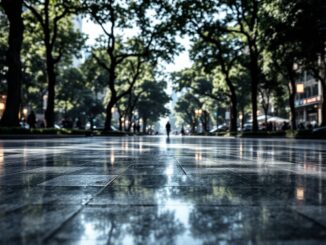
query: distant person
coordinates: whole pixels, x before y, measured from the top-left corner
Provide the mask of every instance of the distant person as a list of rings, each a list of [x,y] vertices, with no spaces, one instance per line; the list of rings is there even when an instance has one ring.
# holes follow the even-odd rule
[[[79,117],[76,122],[76,126],[78,129],[82,129],[82,123]]]
[[[94,127],[94,116],[91,114],[89,118],[90,130],[93,131]]]
[[[309,122],[307,125],[307,129],[310,130],[314,129],[313,128],[312,124]]]
[[[40,124],[40,128],[45,128],[45,121],[43,120],[41,120]]]
[[[30,111],[32,112],[28,115],[27,120],[27,122],[30,128],[35,128],[36,120],[36,116],[34,112],[35,111]]]
[[[289,129],[290,128],[288,123],[285,121],[284,121],[281,129],[284,131]]]
[[[182,125],[181,131],[181,135],[184,136],[185,135],[185,131],[183,126]]]
[[[68,121],[66,117],[65,116],[61,122],[63,128],[68,128]]]
[[[73,124],[74,124],[72,119],[70,118],[68,118],[67,121],[67,128],[72,129],[73,128]]]
[[[166,127],[166,132],[168,137],[169,137],[171,130],[171,126],[169,122],[170,121],[168,121],[165,127]]]
[[[137,129],[137,125],[135,121],[133,124],[133,132],[136,133]]]
[[[305,130],[305,127],[303,123],[301,123],[303,122],[299,123],[298,128],[300,130]]]

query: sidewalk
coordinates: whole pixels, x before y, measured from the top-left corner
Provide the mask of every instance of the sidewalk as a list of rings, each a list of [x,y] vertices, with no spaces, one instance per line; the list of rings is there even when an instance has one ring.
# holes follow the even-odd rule
[[[168,140],[164,137],[96,137],[62,138],[41,141],[37,140],[16,141],[2,140],[0,146],[0,243],[21,244],[198,244],[326,244],[326,238],[326,143],[322,141],[297,140],[221,138],[215,137],[172,137]]]

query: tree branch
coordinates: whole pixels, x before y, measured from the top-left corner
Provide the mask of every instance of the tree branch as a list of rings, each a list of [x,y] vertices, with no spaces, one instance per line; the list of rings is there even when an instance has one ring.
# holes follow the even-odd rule
[[[97,56],[94,52],[92,52],[92,56],[93,56],[100,66],[101,66],[106,70],[107,70],[109,73],[111,69],[98,57]]]
[[[23,1],[23,3],[26,7],[27,8],[29,9],[39,22],[41,24],[42,28],[45,28],[45,23],[42,16],[32,5],[27,3],[27,1]]]

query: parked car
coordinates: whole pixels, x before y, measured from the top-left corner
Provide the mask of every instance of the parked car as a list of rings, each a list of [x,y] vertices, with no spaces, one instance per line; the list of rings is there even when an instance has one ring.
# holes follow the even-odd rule
[[[239,129],[239,131],[252,131],[252,124],[250,123],[245,123],[242,128]]]
[[[227,131],[229,128],[227,124],[223,124],[216,126],[209,131],[209,133],[213,133]]]
[[[322,127],[316,128],[312,130],[312,134],[320,134],[318,133],[326,134],[326,126]]]

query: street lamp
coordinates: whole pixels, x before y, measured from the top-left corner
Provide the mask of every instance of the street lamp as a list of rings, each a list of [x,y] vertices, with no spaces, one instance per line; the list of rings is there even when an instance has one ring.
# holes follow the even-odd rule
[[[199,118],[200,117],[202,113],[202,109],[195,109],[195,114],[196,118]],[[197,120],[196,119],[196,121],[197,121]],[[199,126],[198,127],[199,129]]]
[[[199,117],[202,113],[202,109],[195,109],[195,113],[196,117]]]
[[[241,130],[243,127],[243,123],[242,122],[243,118],[243,114],[240,114],[239,117],[240,124]]]
[[[123,117],[121,118],[122,126],[122,130],[124,130],[125,126],[125,118]]]
[[[304,93],[304,84],[302,83],[297,83],[296,86],[296,91],[299,95],[300,94]]]
[[[25,118],[27,117],[28,109],[26,108],[23,109],[23,114]]]
[[[44,95],[43,96],[43,110],[46,110],[47,108],[48,95],[46,94]]]

